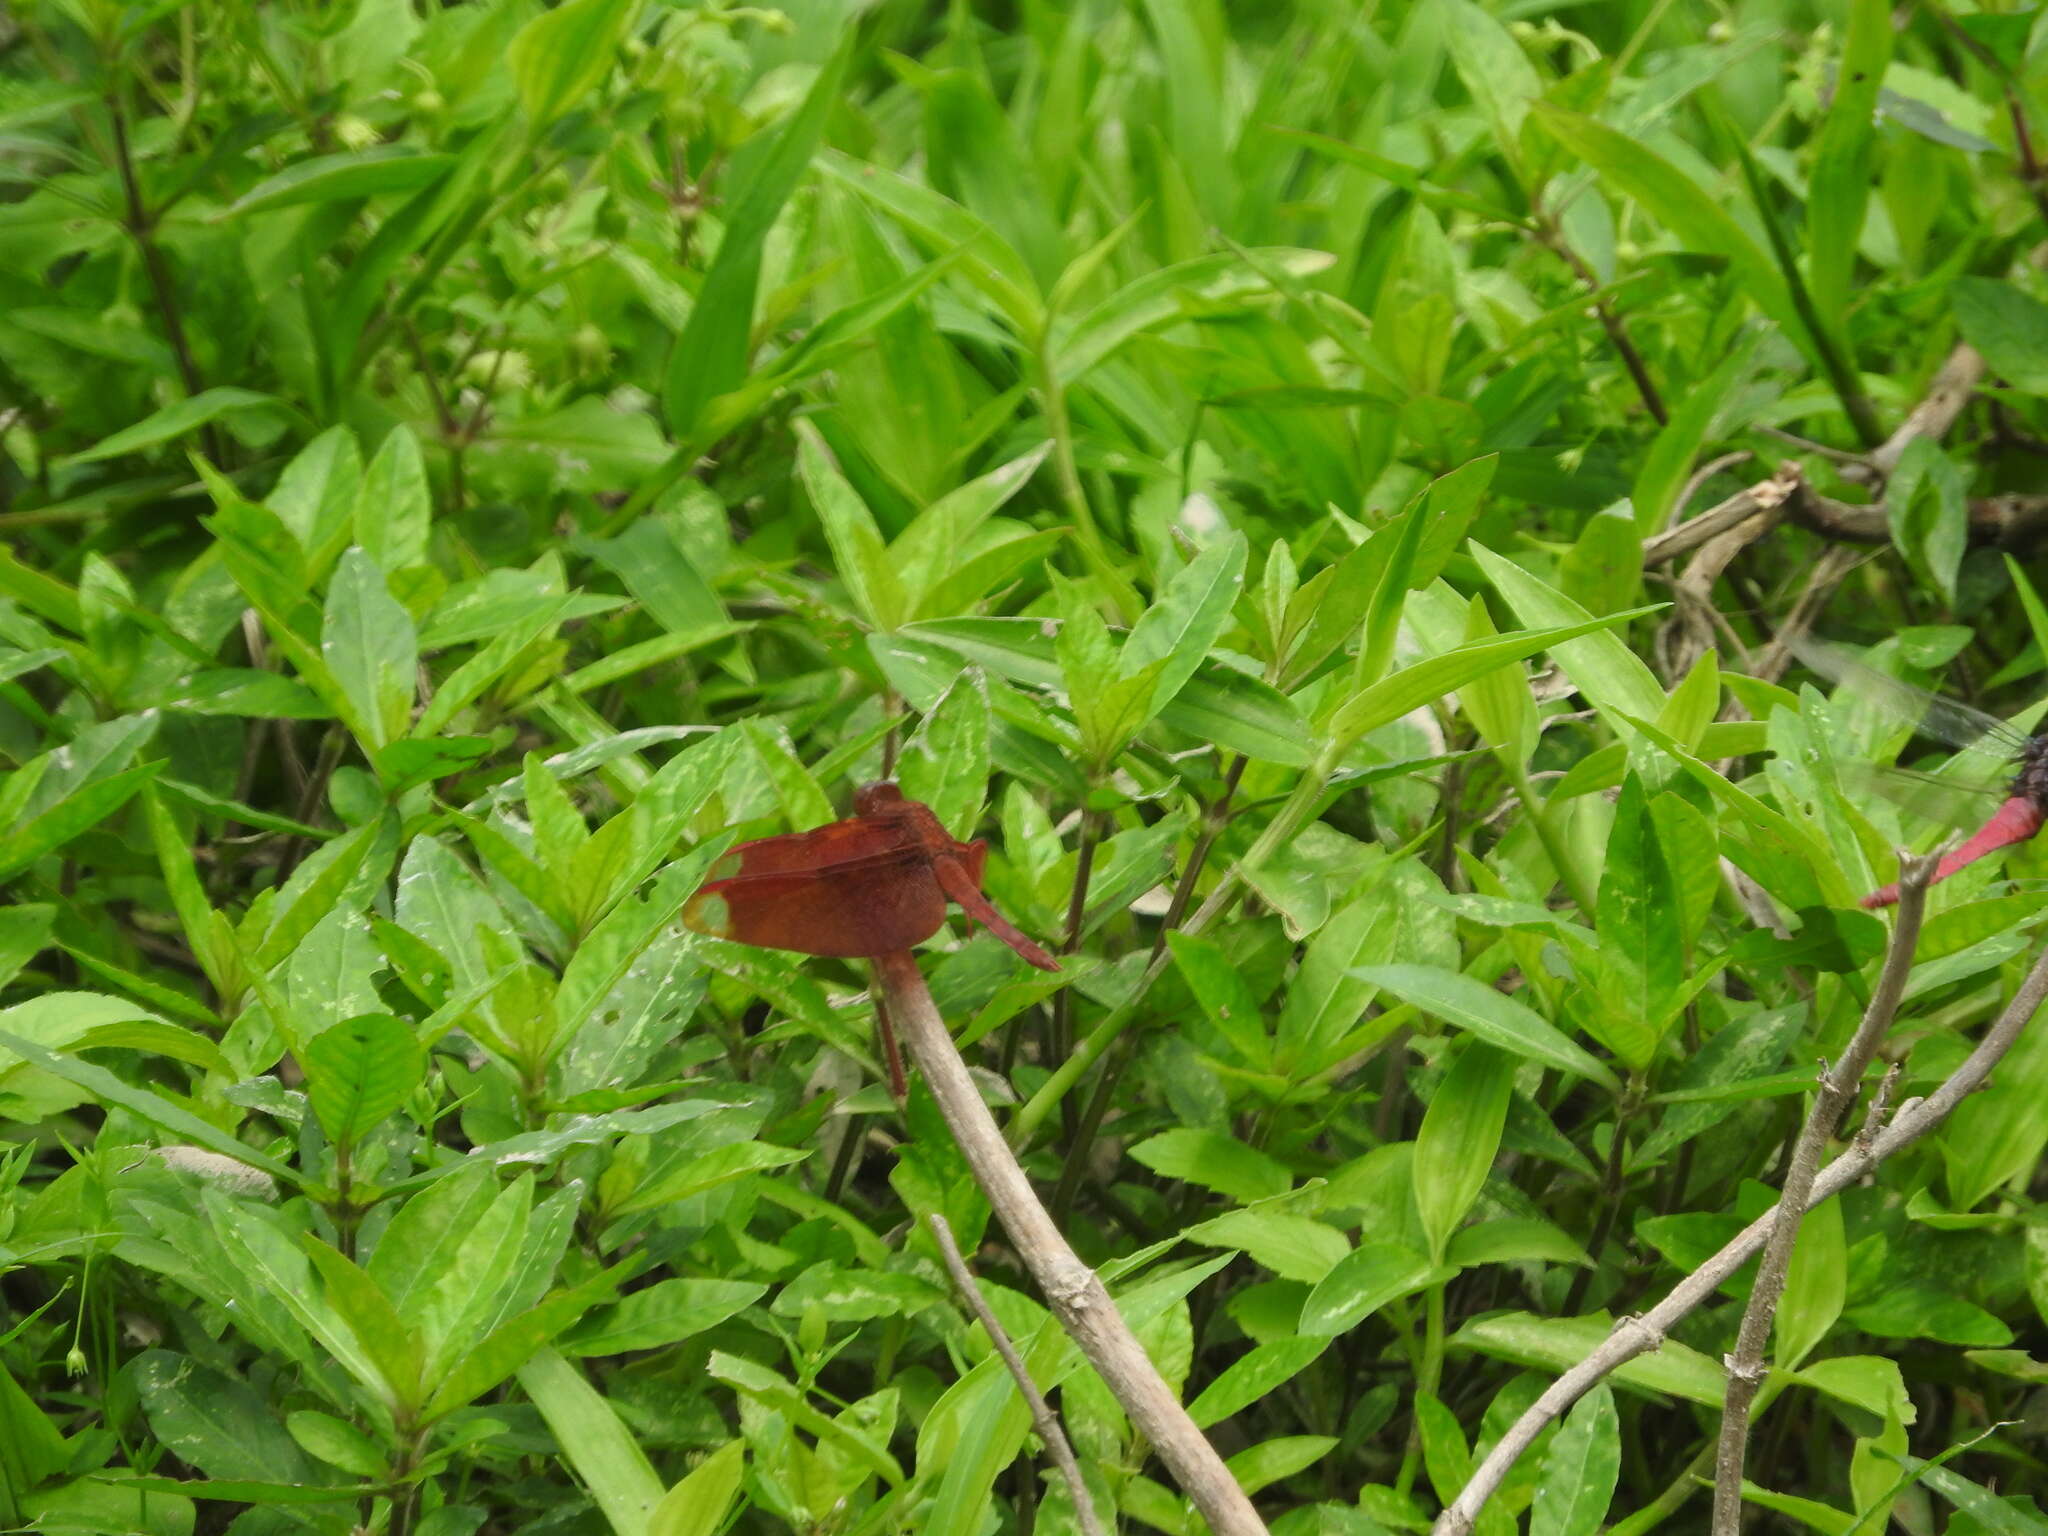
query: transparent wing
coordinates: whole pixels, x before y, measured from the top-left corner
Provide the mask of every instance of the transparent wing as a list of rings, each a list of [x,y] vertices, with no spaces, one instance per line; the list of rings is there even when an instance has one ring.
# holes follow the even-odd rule
[[[1806,636],[1792,642],[1791,650],[1807,668],[1836,684],[1838,694],[1955,748],[2009,768],[2027,744],[2029,733],[1992,715],[1877,670],[1844,649]]]

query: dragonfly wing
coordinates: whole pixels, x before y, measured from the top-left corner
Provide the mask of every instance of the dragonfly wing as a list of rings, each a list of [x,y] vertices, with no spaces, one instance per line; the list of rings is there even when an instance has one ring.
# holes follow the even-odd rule
[[[1790,649],[1811,670],[1835,683],[1839,692],[1925,734],[1958,749],[1985,752],[2005,762],[2017,756],[2027,742],[2027,733],[1985,712],[1880,671],[1840,648],[1803,636]]]
[[[1989,797],[2002,792],[2005,774],[1992,781],[1975,774],[1951,773],[1935,774],[1855,762],[1837,763],[1837,774],[1844,788],[1852,794],[1880,795],[1914,816],[1939,825],[1958,828],[1979,826],[1989,812]]]
[[[806,831],[752,840],[735,845],[712,869],[707,883],[714,884],[735,878],[796,872],[814,872],[827,867],[894,855],[915,846],[915,832],[899,820],[856,816]]]
[[[756,946],[838,958],[869,957],[910,948],[935,934],[945,921],[946,899],[921,848],[908,848],[890,856],[875,856],[821,868],[729,878],[707,884],[684,905],[683,922],[691,930]]]

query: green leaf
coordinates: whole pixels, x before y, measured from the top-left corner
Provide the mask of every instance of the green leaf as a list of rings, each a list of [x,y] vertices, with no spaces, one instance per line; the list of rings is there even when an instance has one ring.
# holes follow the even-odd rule
[[[1034,336],[1043,325],[1043,310],[1037,285],[1020,257],[987,223],[924,183],[884,166],[871,164],[827,148],[817,158],[818,169],[886,213],[933,256],[964,248],[971,257],[961,269],[964,277],[990,299],[1017,336]]]
[[[811,1155],[809,1151],[751,1142],[731,1143],[691,1159],[633,1193],[631,1197],[610,1210],[615,1218],[655,1209],[758,1172],[794,1165]]]
[[[424,1081],[425,1056],[409,1025],[390,1014],[370,1013],[345,1020],[311,1039],[303,1055],[312,1107],[329,1139],[338,1146],[352,1146],[399,1108]]]
[[[426,561],[432,514],[431,492],[418,438],[403,422],[388,432],[364,473],[351,524],[356,538],[377,568],[390,572],[403,571]]]
[[[328,719],[329,711],[318,695],[300,683],[275,672],[240,667],[200,671],[188,678],[176,695],[164,701],[164,707],[202,715],[245,716],[260,719]]]
[[[1336,1437],[1303,1435],[1269,1439],[1231,1456],[1226,1463],[1232,1476],[1247,1493],[1254,1493],[1274,1483],[1298,1475],[1339,1445]]]
[[[1272,287],[1256,267],[1237,254],[1228,252],[1201,256],[1150,272],[1130,283],[1077,319],[1062,337],[1051,364],[1058,378],[1070,383],[1086,375],[1140,334],[1184,317],[1191,302],[1227,308],[1231,301],[1269,293]],[[1334,259],[1326,252],[1274,247],[1248,253],[1292,275],[1305,278],[1326,270]]]
[[[584,100],[614,68],[616,54],[639,7],[639,0],[569,0],[564,5],[537,15],[521,27],[503,56],[528,124],[529,142],[536,141],[541,132]]]
[[[1483,1185],[1497,1151],[1512,1092],[1516,1061],[1508,1052],[1475,1040],[1468,1042],[1441,1081],[1423,1117],[1414,1158],[1414,1192],[1432,1255],[1440,1262]]]
[[[1636,1071],[1647,1067],[1682,983],[1686,948],[1674,879],[1639,777],[1632,774],[1625,782],[1606,845],[1596,905],[1599,967],[1592,977],[1599,997],[1589,1013],[1603,1019],[1595,1034]]]
[[[1259,1008],[1241,973],[1218,943],[1176,930],[1168,934],[1168,946],[1180,974],[1212,1024],[1248,1066],[1263,1070],[1269,1063],[1271,1049]]]
[[[422,1414],[428,1419],[439,1418],[471,1402],[500,1383],[591,1308],[614,1295],[621,1276],[615,1271],[606,1271],[575,1287],[554,1292],[532,1307],[497,1324],[483,1339],[454,1362],[452,1370],[440,1379]]]
[[[980,820],[991,767],[990,748],[991,713],[986,680],[978,668],[967,668],[927,714],[904,747],[896,772],[904,794],[930,806],[944,827],[960,839],[969,838]]]
[[[671,1278],[635,1291],[587,1318],[559,1337],[558,1349],[571,1356],[589,1357],[660,1348],[711,1329],[757,1302],[768,1291],[765,1283],[707,1278]]]
[[[580,1370],[553,1349],[541,1347],[518,1370],[520,1384],[543,1417],[562,1452],[604,1514],[616,1536],[652,1536],[649,1517],[664,1500],[664,1489],[637,1440],[621,1421],[608,1401],[591,1386]]]
[[[671,355],[662,391],[663,409],[671,432],[679,439],[690,439],[708,403],[738,387],[747,371],[763,252],[768,235],[811,161],[830,113],[839,105],[852,48],[849,43],[835,47],[797,111],[784,123],[763,152],[743,156],[732,172],[732,184],[742,189],[725,227],[718,250]],[[630,15],[634,0],[574,0],[580,6],[624,5]]]
[[[1812,353],[1813,339],[1796,308],[1781,272],[1763,248],[1750,238],[1717,198],[1639,139],[1582,115],[1543,101],[1532,103],[1532,114],[1563,146],[1594,168],[1613,189],[1639,203],[1688,249],[1725,258],[1734,270],[1740,289],[1785,333]]]
[[[1495,143],[1512,166],[1518,160],[1522,125],[1531,105],[1544,96],[1543,82],[1522,48],[1499,19],[1469,0],[1446,0],[1444,35],[1450,57],[1473,100],[1481,106],[1494,130]]]
[[[186,1141],[266,1173],[295,1188],[301,1181],[294,1169],[246,1145],[148,1089],[132,1087],[96,1065],[45,1050],[42,1046],[5,1030],[0,1030],[0,1044],[34,1065],[81,1088],[103,1104],[119,1106]]]
[[[1810,175],[1806,213],[1807,281],[1816,305],[1828,324],[1839,332],[1858,293],[1852,274],[1870,195],[1872,153],[1877,137],[1876,111],[1894,46],[1891,10],[1884,0],[1854,0],[1849,8],[1847,35]]]
[[[1291,1380],[1323,1354],[1331,1342],[1328,1337],[1300,1336],[1278,1338],[1255,1346],[1224,1369],[1187,1409],[1198,1427],[1207,1428],[1239,1412]]]
[[[1967,482],[1962,471],[1931,438],[1916,437],[1907,444],[1885,489],[1887,520],[1893,542],[1917,574],[1953,603],[1958,572],[1969,540]]]
[[[244,1378],[224,1372],[197,1359],[154,1348],[134,1358],[124,1373],[143,1409],[156,1443],[210,1478],[309,1484],[321,1480],[288,1434],[270,1401]]]
[[[1052,450],[1048,442],[951,491],[928,505],[892,543],[890,551],[916,617],[938,616],[972,606],[972,599],[957,606],[943,606],[929,601],[935,592],[950,590],[962,573],[962,554],[971,546],[974,533],[999,509],[1027,486]]]
[[[672,1487],[652,1512],[646,1527],[646,1536],[716,1536],[740,1491],[745,1464],[745,1440],[731,1440],[702,1461]]]
[[[424,152],[409,144],[390,143],[300,160],[260,182],[230,205],[219,217],[230,218],[307,204],[370,198],[395,193],[409,193],[440,181],[457,162],[456,155]]]
[[[1228,1135],[1185,1127],[1159,1133],[1130,1147],[1129,1157],[1164,1177],[1195,1184],[1247,1203],[1286,1193],[1293,1181],[1285,1166]]]
[[[713,1351],[707,1370],[712,1379],[728,1385],[830,1445],[836,1451],[855,1460],[893,1488],[903,1486],[905,1476],[884,1443],[859,1432],[845,1420],[828,1417],[810,1404],[808,1397],[767,1366],[721,1351]]]
[[[2048,307],[2007,281],[1981,277],[1956,278],[1949,295],[1962,336],[1983,355],[1990,370],[2024,392],[2036,395],[2048,394]]]
[[[286,1414],[286,1428],[300,1447],[321,1461],[362,1478],[382,1482],[391,1475],[388,1459],[375,1443],[352,1425],[332,1415],[315,1410],[303,1409]]]
[[[24,822],[18,823],[6,833],[4,851],[0,851],[0,881],[14,876],[116,812],[161,771],[162,763],[147,763],[85,783]]]
[[[1642,543],[1637,521],[1626,503],[1619,503],[1587,519],[1576,541],[1560,563],[1559,576],[1563,593],[1592,613],[1609,612],[1623,606],[1639,591],[1642,579]]]
[[[614,538],[589,540],[589,552],[613,571],[657,623],[675,635],[697,635],[725,627],[727,612],[689,554],[678,527],[669,519],[650,516],[639,518]]]
[[[1529,1536],[1596,1536],[1605,1518],[1618,1481],[1621,1454],[1619,1422],[1611,1390],[1600,1383],[1575,1404],[1554,1437],[1538,1474],[1536,1500],[1532,1509]]]
[[[1480,1317],[1460,1327],[1450,1340],[1452,1349],[1476,1351],[1554,1376],[1578,1364],[1607,1338],[1611,1325],[1598,1318],[1544,1318],[1521,1312],[1503,1312]],[[1718,1412],[1725,1392],[1725,1373],[1719,1361],[1675,1340],[1668,1340],[1657,1352],[1639,1357],[1615,1369],[1614,1378],[1633,1386],[1668,1393]]]
[[[1120,649],[1120,665],[1128,676],[1157,661],[1165,664],[1154,680],[1148,710],[1155,717],[1188,683],[1229,620],[1243,584],[1247,545],[1242,535],[1235,532],[1207,547],[1190,564],[1175,573],[1133,627]]]
[[[391,597],[383,573],[359,547],[343,554],[327,595],[321,643],[323,658],[350,705],[349,727],[366,750],[373,752],[406,733],[417,686],[418,641],[410,614]]]
[[[1263,1208],[1254,1208],[1230,1212],[1186,1229],[1184,1236],[1195,1242],[1241,1250],[1280,1277],[1315,1285],[1350,1251],[1348,1242],[1333,1227],[1306,1217]]]
[[[1298,1325],[1304,1335],[1327,1338],[1347,1333],[1388,1303],[1445,1282],[1458,1273],[1453,1266],[1432,1264],[1425,1256],[1399,1243],[1367,1242],[1345,1256],[1323,1276],[1303,1302]]]
[[[219,419],[248,423],[274,434],[298,415],[288,403],[274,395],[224,385],[182,399],[105,438],[88,449],[57,460],[57,467],[69,467],[118,457],[171,442]]]
[[[1332,740],[1348,745],[1362,736],[1506,664],[1629,621],[1655,610],[1644,608],[1558,627],[1516,631],[1494,640],[1467,643],[1389,675],[1347,700],[1330,721]]]
[[[875,628],[886,631],[896,629],[907,617],[907,598],[895,566],[870,510],[836,465],[822,437],[809,422],[798,425],[798,470],[834,553],[836,569],[850,591],[858,609]]]
[[[1143,666],[1128,660],[1095,607],[1090,591],[1076,583],[1058,579],[1055,589],[1063,617],[1053,645],[1061,676],[1078,731],[1085,768],[1100,776],[1149,718],[1148,704],[1156,682],[1166,669],[1166,658],[1160,657]]]
[[[1744,385],[1758,367],[1758,354],[1768,334],[1759,326],[1744,332],[1709,374],[1695,381],[1670,407],[1670,418],[1651,442],[1636,473],[1630,497],[1638,530],[1648,536],[1667,527],[1678,499],[1717,424],[1742,402]]]
[[[312,1234],[302,1236],[301,1246],[322,1278],[321,1297],[350,1333],[362,1355],[375,1369],[376,1378],[366,1380],[385,1407],[410,1414],[417,1407],[422,1395],[423,1349],[419,1334],[402,1320],[373,1279],[354,1263]]]
[[[1589,630],[1584,637],[1556,648],[1556,659],[1590,702],[1609,715],[1622,711],[1655,720],[1665,704],[1665,692],[1647,663],[1618,636]],[[1471,552],[1487,578],[1525,625],[1580,625],[1590,617],[1581,606],[1511,562],[1475,543]],[[1626,621],[1646,611],[1612,615],[1612,621]]]
[[[1801,1222],[1783,1293],[1772,1328],[1773,1359],[1780,1368],[1795,1369],[1824,1340],[1841,1314],[1847,1298],[1850,1265],[1841,1201],[1829,1200],[1807,1212]]]
[[[1347,1038],[1373,998],[1377,985],[1358,968],[1391,958],[1401,932],[1398,907],[1386,899],[1386,885],[1377,881],[1329,917],[1312,938],[1288,992],[1274,1034],[1274,1059],[1286,1071],[1298,1070],[1304,1063],[1316,1063],[1335,1042]],[[1391,1032],[1398,1021],[1387,1021],[1385,1028]]]
[[[1459,689],[1459,704],[1486,741],[1500,751],[1511,764],[1524,765],[1537,744],[1540,728],[1530,680],[1520,665],[1511,663],[1481,676]],[[1465,635],[1468,642],[1483,642],[1497,635],[1484,599],[1474,599],[1468,606]]]
[[[1207,662],[1160,713],[1161,723],[1197,739],[1265,761],[1304,768],[1311,761],[1308,726],[1297,707],[1280,692],[1235,670]],[[1036,619],[963,618],[906,624],[902,637],[933,642],[1023,686],[1049,689],[1061,686],[1062,678],[1048,622]]]
[[[1062,264],[1063,236],[1043,188],[1039,166],[1017,144],[1012,117],[1005,113],[980,75],[959,68],[930,73],[922,82],[927,169],[933,186],[986,219],[1023,258],[1042,288],[1051,285]]]
[[[1358,972],[1363,978],[1501,1050],[1595,1081],[1612,1092],[1620,1091],[1620,1082],[1613,1072],[1525,1005],[1474,978],[1439,967],[1408,964],[1371,965]]]

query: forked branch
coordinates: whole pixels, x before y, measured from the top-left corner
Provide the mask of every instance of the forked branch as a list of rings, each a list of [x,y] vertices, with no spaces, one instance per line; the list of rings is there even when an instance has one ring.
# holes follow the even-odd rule
[[[1050,1308],[1218,1536],[1266,1536],[1266,1528],[1246,1494],[1145,1353],[1099,1277],[1072,1250],[1039,1200],[980,1096],[908,950],[879,955],[874,962],[887,1006],[913,1063],[930,1086],[958,1146]]]
[[[1816,1097],[1794,1146],[1776,1215],[1740,1325],[1735,1349],[1726,1359],[1727,1377],[1716,1467],[1712,1536],[1737,1536],[1741,1525],[1743,1473],[1752,1406],[1766,1374],[1764,1351],[1787,1279],[1793,1251],[1827,1144],[1857,1093],[1865,1073],[1894,1020],[1907,983],[1920,932],[1928,887],[1938,862],[1937,854],[1903,859],[1897,917],[1879,980],[1857,1029],[1839,1059],[1822,1072]]]
[[[1777,1206],[1761,1215],[1647,1313],[1618,1320],[1606,1340],[1580,1363],[1559,1377],[1503,1436],[1434,1525],[1431,1536],[1470,1536],[1478,1515],[1514,1465],[1542,1431],[1594,1385],[1637,1356],[1659,1348],[1670,1328],[1713,1296],[1720,1285],[1762,1248],[1777,1222]],[[1830,1198],[1939,1126],[1968,1095],[1979,1087],[2018,1038],[2048,993],[2048,949],[2042,951],[2005,1010],[1960,1067],[1929,1096],[1903,1105],[1895,1118],[1875,1138],[1859,1138],[1815,1178],[1806,1210]]]

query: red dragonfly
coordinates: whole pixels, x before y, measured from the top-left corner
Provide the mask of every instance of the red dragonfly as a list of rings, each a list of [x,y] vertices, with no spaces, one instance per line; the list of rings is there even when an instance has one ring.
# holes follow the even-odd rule
[[[1885,674],[1831,647],[1803,640],[1792,647],[1807,666],[1904,719],[1913,720],[1916,730],[1966,752],[2007,765],[2017,764],[1998,807],[1965,842],[1942,857],[1930,883],[1939,882],[1994,851],[2033,838],[2048,821],[2048,729],[2029,736],[1993,716]],[[1861,898],[1863,908],[1879,908],[1897,903],[1900,887],[1894,882]]]
[[[704,934],[752,945],[826,957],[867,958],[907,949],[933,936],[945,923],[949,899],[1039,970],[1058,971],[1058,961],[999,913],[980,890],[988,844],[956,842],[927,805],[904,797],[896,784],[885,780],[864,785],[856,792],[853,816],[811,830],[739,843],[725,855],[683,909],[684,926]],[[893,1034],[877,996],[877,1020],[894,1094],[901,1099],[904,1080]]]

